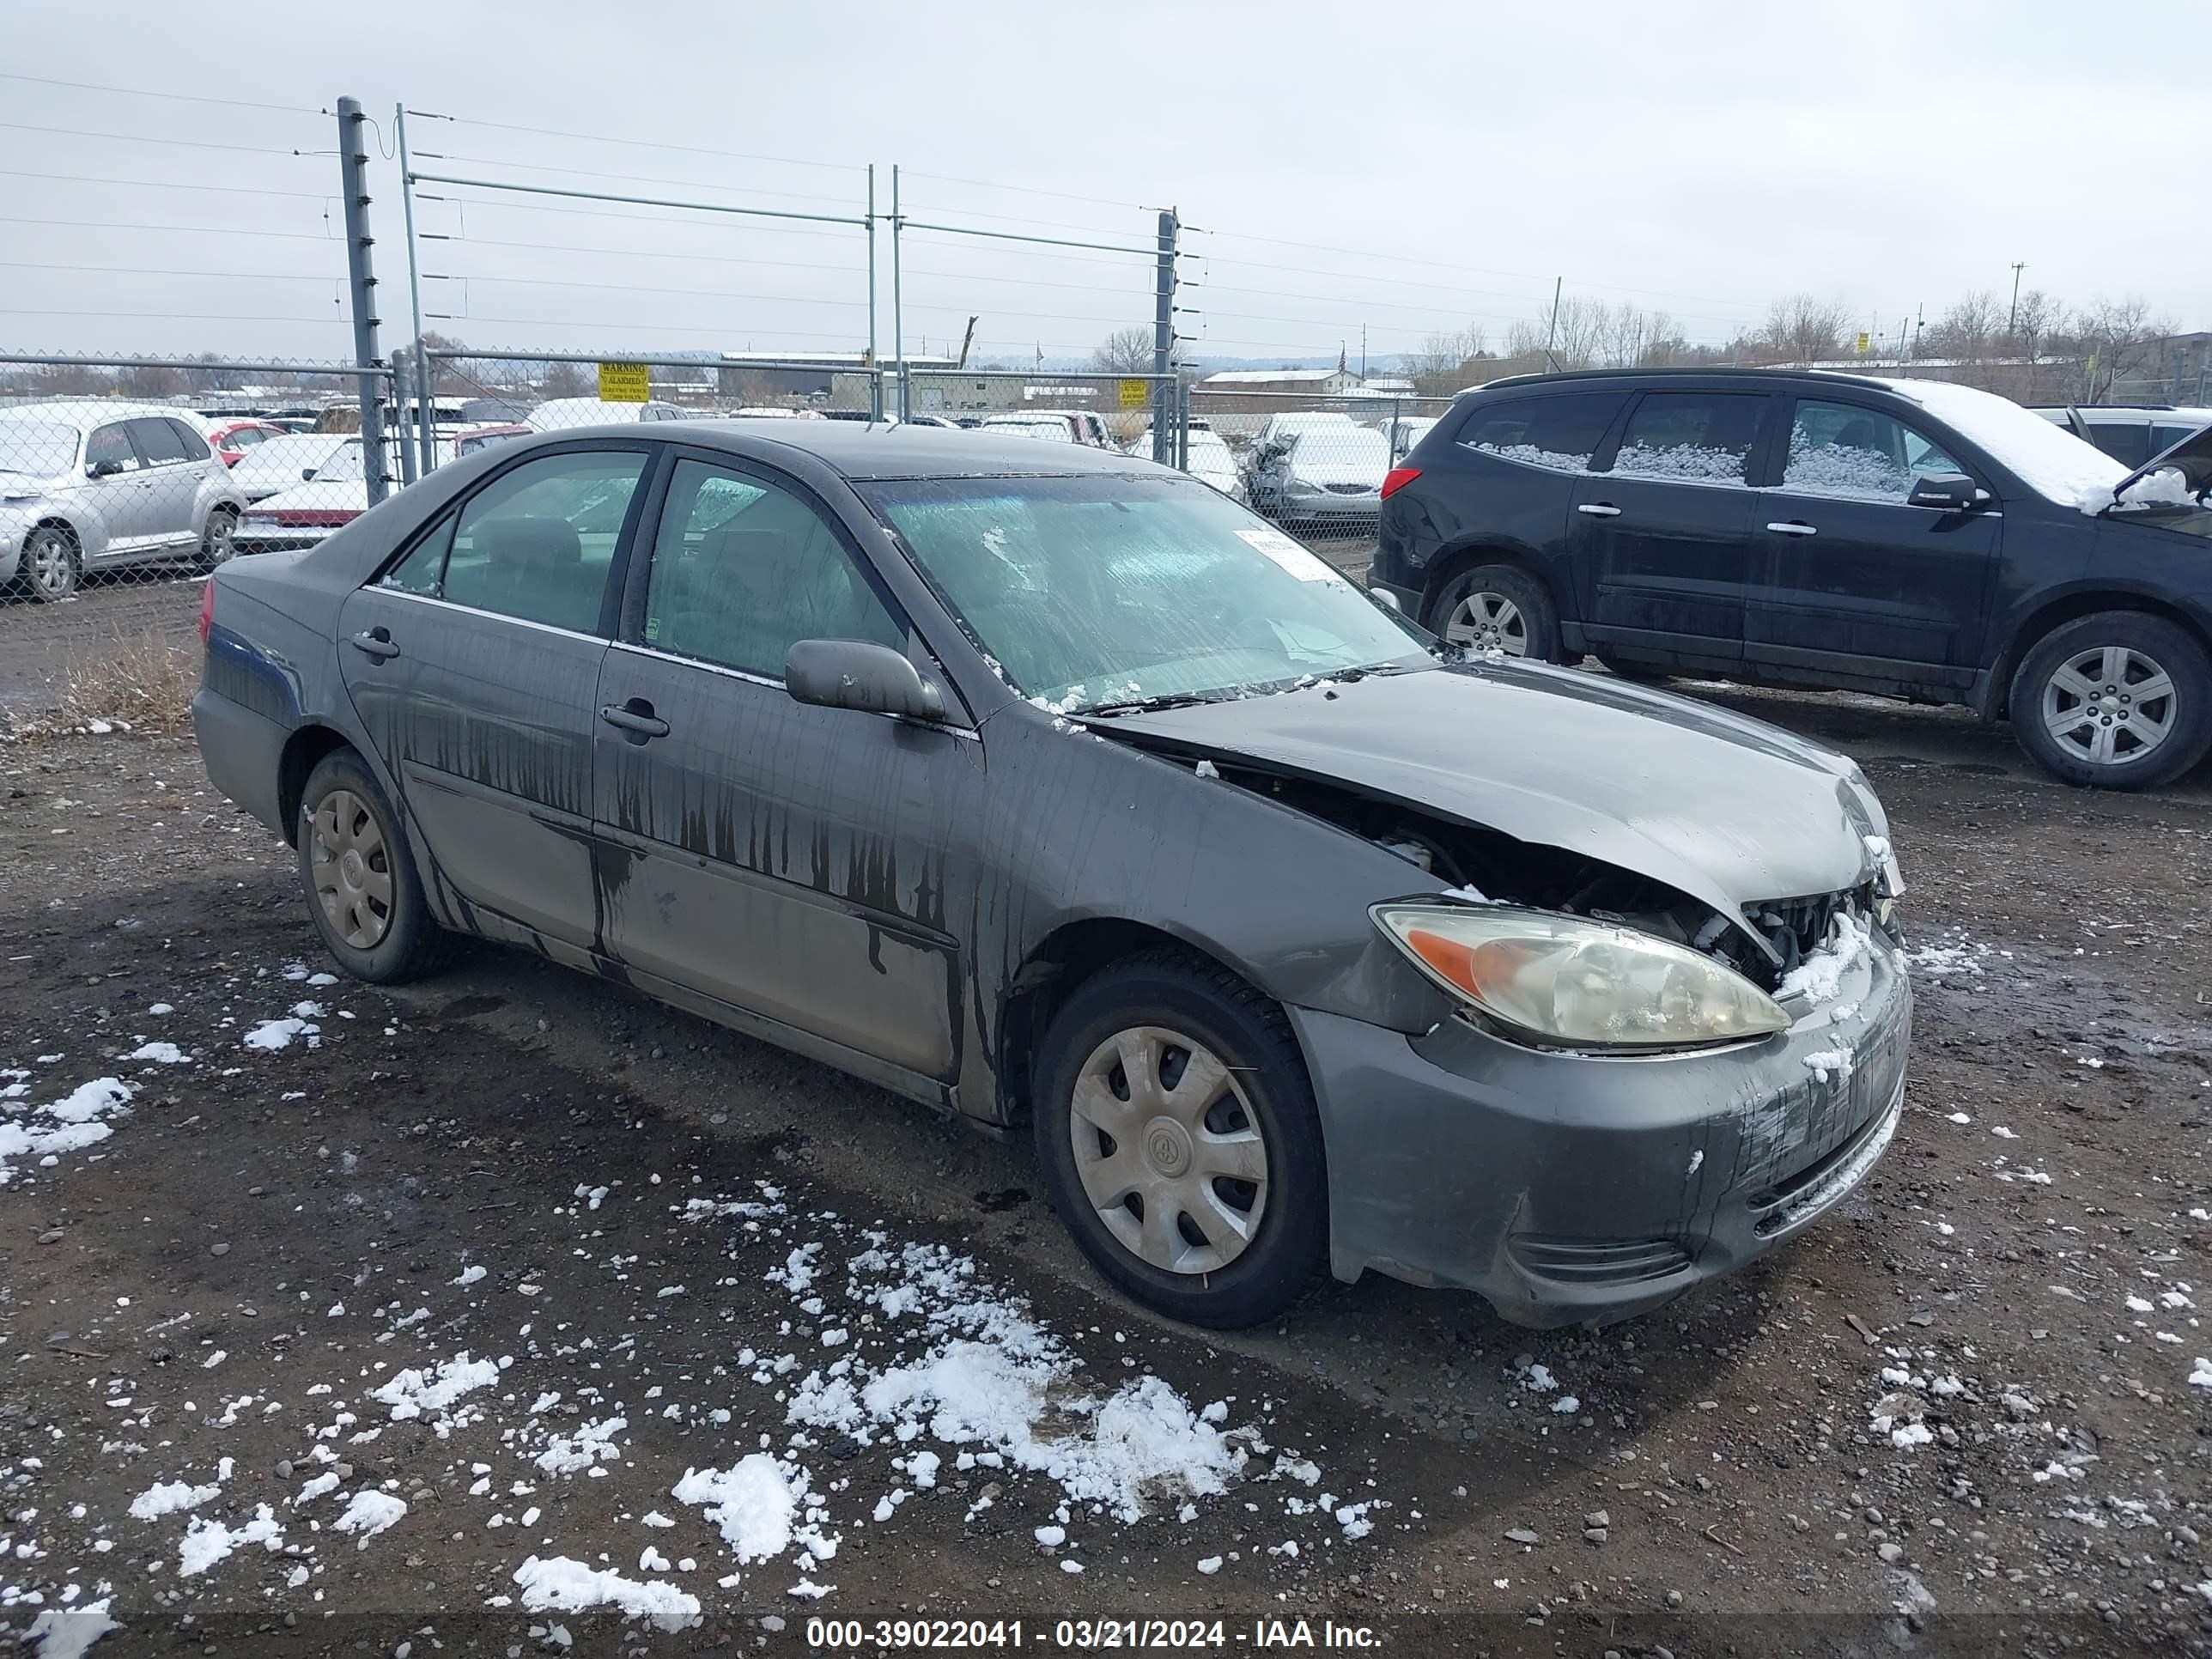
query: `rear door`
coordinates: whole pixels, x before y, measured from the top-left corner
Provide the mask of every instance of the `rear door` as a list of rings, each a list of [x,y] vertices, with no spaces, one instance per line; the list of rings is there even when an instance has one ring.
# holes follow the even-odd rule
[[[342,611],[339,655],[349,694],[431,853],[445,902],[489,933],[532,941],[571,960],[597,945],[599,922],[591,834],[597,680],[614,609],[610,596],[656,450],[643,442],[600,441],[536,454],[493,475],[420,534],[378,580],[352,594]]]
[[[1747,484],[1751,459],[1778,400],[1764,392],[1646,391],[1638,398],[1610,456],[1599,454],[1596,471],[1577,482],[1567,532],[1571,562],[1586,601],[1586,635],[1594,642],[1727,663],[1742,658],[1745,611],[1762,579],[1763,548],[1753,532],[1757,494]]]
[[[207,444],[179,423],[162,417],[141,417],[129,421],[130,434],[141,459],[140,482],[145,511],[143,525],[146,548],[197,544],[199,538],[198,503],[204,462],[210,465]]]
[[[1994,501],[1982,511],[1949,512],[1906,504],[1917,478],[1939,473],[1974,472],[1937,439],[1878,406],[1841,394],[1827,398],[1795,398],[1778,483],[1759,493],[1759,530],[1771,580],[1750,611],[1747,659],[1796,671],[1954,689],[1968,684],[1978,659],[2003,519]]]
[[[630,622],[606,658],[599,688],[599,834],[608,848],[606,944],[643,988],[696,996],[759,1017],[767,1035],[811,1034],[841,1063],[947,1084],[956,1074],[961,947],[945,902],[958,804],[975,799],[982,746],[973,731],[796,703],[782,686],[787,653],[802,638],[859,639],[916,653],[926,677],[945,681],[831,511],[792,478],[719,455],[696,453],[676,459],[649,556],[631,576]]]

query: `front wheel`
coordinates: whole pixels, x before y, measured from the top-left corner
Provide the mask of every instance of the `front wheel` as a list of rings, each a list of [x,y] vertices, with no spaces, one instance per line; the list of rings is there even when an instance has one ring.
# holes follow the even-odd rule
[[[2131,611],[2106,611],[2077,618],[2052,629],[2024,656],[2010,688],[2008,708],[2016,738],[2025,752],[2055,777],[2076,785],[2124,790],[2158,787],[2190,771],[2212,744],[2212,661],[2193,636],[2166,619]]]
[[[1509,565],[1479,565],[1451,579],[1437,594],[1429,608],[1426,625],[1449,641],[1478,652],[1498,651],[1507,656],[1554,662],[1559,655],[1559,630],[1552,599],[1540,583],[1522,570]]]
[[[1171,951],[1134,957],[1082,983],[1052,1021],[1036,1060],[1035,1146],[1050,1200],[1088,1258],[1108,1279],[1150,1309],[1179,1320],[1218,1329],[1249,1327],[1282,1313],[1317,1279],[1328,1237],[1325,1160],[1319,1120],[1300,1054],[1279,1007],[1222,968]]]
[[[36,530],[26,538],[21,552],[21,580],[33,599],[46,602],[57,602],[68,599],[76,592],[82,575],[82,556],[75,537],[64,529],[49,525]]]
[[[453,939],[431,916],[398,816],[367,767],[351,750],[340,749],[325,757],[311,773],[302,793],[301,821],[296,829],[299,868],[314,923],[333,957],[353,977],[380,985],[403,982],[432,971],[445,961]]]

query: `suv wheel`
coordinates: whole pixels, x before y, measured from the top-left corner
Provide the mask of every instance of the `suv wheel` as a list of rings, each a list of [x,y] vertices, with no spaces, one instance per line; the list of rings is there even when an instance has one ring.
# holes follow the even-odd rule
[[[2212,661],[2192,636],[2166,619],[2130,611],[2107,611],[2077,618],[2054,629],[2025,654],[2010,688],[2008,708],[2016,738],[2024,750],[2051,775],[2069,783],[2115,789],[2146,788],[2172,781],[2197,763],[2212,740]]]
[[[313,921],[331,954],[349,975],[374,983],[394,984],[421,976],[443,964],[453,940],[431,916],[397,815],[374,776],[353,751],[341,748],[324,758],[311,773],[301,796],[301,817],[297,830],[299,869]]]
[[[1481,565],[1462,573],[1444,585],[1431,605],[1425,624],[1449,641],[1478,651],[1498,650],[1508,655],[1553,662],[1559,654],[1558,625],[1550,598],[1539,582],[1524,572],[1508,565]]]
[[[65,529],[50,526],[37,529],[26,538],[21,551],[20,576],[34,599],[54,603],[70,598],[76,590],[82,574],[82,555],[75,537]]]
[[[1052,1021],[1036,1059],[1033,1125],[1041,1175],[1054,1207],[1086,1255],[1107,1279],[1146,1306],[1176,1319],[1218,1329],[1247,1327],[1278,1315],[1304,1293],[1321,1272],[1328,1229],[1325,1164],[1320,1124],[1302,1059],[1279,1007],[1221,968],[1171,951],[1143,954],[1103,971],[1079,986]]]

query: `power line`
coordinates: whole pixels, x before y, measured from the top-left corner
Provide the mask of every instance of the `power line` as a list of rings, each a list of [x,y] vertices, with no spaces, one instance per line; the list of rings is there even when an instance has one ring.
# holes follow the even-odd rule
[[[865,295],[847,299],[823,299],[801,296],[741,293],[731,290],[663,288],[621,283],[605,283],[463,273],[439,273],[422,271],[422,280],[453,280],[465,283],[483,283],[652,295],[684,296],[783,304],[846,307],[864,307]]]
[[[249,186],[228,186],[192,184],[163,180],[127,179],[58,173],[28,170],[0,168],[0,176],[33,179],[52,181],[94,184],[165,190],[168,189],[313,200],[325,203],[334,198],[334,191],[307,191]]]
[[[434,119],[459,125],[580,141],[610,143],[669,151],[848,172],[866,172],[861,164],[832,162],[617,137],[612,135],[575,132],[409,109],[406,112],[425,119]]]
[[[574,208],[540,203],[528,203],[503,198],[468,197],[417,191],[416,201],[445,203],[464,209],[471,206],[491,211],[514,211],[604,218],[627,222],[684,226],[699,229],[729,229],[725,226],[707,224],[697,219],[662,214],[616,212],[603,209]],[[762,223],[746,226],[744,234],[756,237],[765,235],[832,237],[851,246],[853,240],[852,228],[829,230],[800,225]],[[463,231],[453,240],[469,240],[465,223]],[[435,236],[417,233],[426,240],[435,240]]]
[[[41,124],[26,124],[0,121],[0,130],[10,130],[50,135],[153,144],[164,147],[179,146],[232,152],[276,155],[306,160],[311,153],[296,149],[190,139],[167,135],[136,135],[57,127]]]
[[[275,230],[258,230],[228,225],[141,224],[0,216],[0,223],[59,228],[83,228],[137,233],[179,234],[183,233],[313,240],[343,247],[343,240],[325,234]]]
[[[233,99],[90,83],[0,71],[0,79],[76,90],[199,103],[277,112],[316,115],[328,114],[327,111],[313,107],[277,105]]]
[[[957,184],[1005,191],[1027,194],[1117,208],[1140,213],[1150,210],[1140,204],[1025,185],[1012,185],[949,175],[939,175],[908,168],[904,170],[904,177]]]
[[[646,175],[515,161],[507,159],[416,149],[410,158],[416,161],[428,160],[501,167],[591,179],[769,196],[781,198],[837,204],[850,209],[852,198],[781,191],[741,185],[723,185],[698,179]]]
[[[115,265],[62,264],[37,261],[0,261],[0,269],[40,270],[69,272],[232,280],[274,280],[319,282],[345,282],[343,272],[325,274],[252,271],[212,271]]]

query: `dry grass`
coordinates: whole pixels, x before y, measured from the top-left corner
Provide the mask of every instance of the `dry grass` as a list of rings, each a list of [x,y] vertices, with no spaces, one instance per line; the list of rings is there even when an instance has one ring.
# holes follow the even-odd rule
[[[190,729],[190,703],[200,679],[201,653],[196,644],[181,644],[159,630],[149,629],[137,635],[122,635],[74,652],[55,706],[46,710],[4,713],[9,735],[21,738],[108,726],[137,732],[181,733]]]

